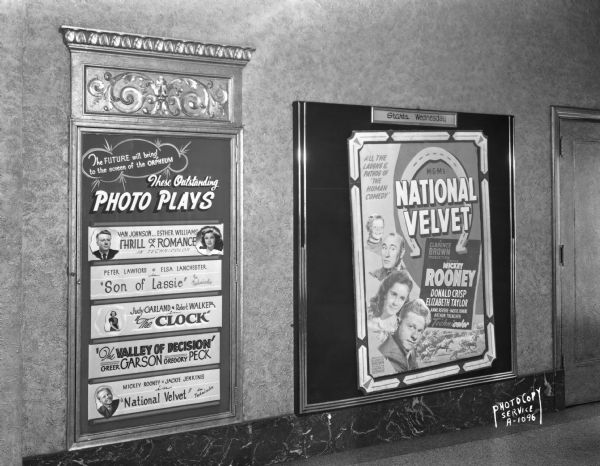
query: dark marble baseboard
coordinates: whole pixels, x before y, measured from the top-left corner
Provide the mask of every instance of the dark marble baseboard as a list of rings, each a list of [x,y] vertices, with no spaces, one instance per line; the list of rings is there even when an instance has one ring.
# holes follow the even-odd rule
[[[211,429],[55,454],[25,458],[24,465],[118,464],[163,465],[167,464],[238,465],[262,465],[273,464],[387,442],[400,441],[423,436],[494,423],[492,406],[498,401],[506,401],[537,388],[541,389],[543,411],[564,408],[564,374],[550,372],[381,403],[303,416],[290,415]]]

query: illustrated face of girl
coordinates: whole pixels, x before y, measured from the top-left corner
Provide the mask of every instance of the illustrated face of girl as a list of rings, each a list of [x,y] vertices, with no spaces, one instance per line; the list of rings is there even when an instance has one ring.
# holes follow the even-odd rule
[[[370,234],[371,239],[378,241],[382,238],[384,229],[384,223],[383,219],[375,219],[372,224]]]
[[[386,295],[382,316],[389,316],[397,314],[400,310],[407,299],[409,294],[409,287],[405,284],[396,282],[392,286],[388,291]]]
[[[212,250],[214,248],[215,244],[215,237],[213,233],[211,232],[207,232],[204,237],[204,241],[208,250]]]

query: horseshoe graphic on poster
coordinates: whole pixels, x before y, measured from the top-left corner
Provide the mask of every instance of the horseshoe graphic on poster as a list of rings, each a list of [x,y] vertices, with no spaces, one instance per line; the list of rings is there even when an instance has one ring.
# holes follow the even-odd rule
[[[457,178],[462,179],[466,179],[467,175],[464,168],[455,156],[443,148],[437,147],[429,147],[418,152],[406,167],[402,175],[402,180],[414,180],[416,175],[423,166],[430,162],[439,161],[446,163],[453,171]],[[409,233],[406,221],[407,208],[403,207],[398,209],[398,217],[404,237],[410,249],[410,255],[418,258],[421,254],[421,249],[416,240]],[[460,254],[468,253],[466,246],[469,236],[469,232],[466,221],[462,226],[462,232],[456,246],[456,252]]]

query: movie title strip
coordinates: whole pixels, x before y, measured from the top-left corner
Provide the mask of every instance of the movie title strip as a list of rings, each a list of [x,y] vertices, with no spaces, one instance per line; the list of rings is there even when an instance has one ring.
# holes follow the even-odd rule
[[[136,413],[195,404],[199,404],[220,400],[220,369],[188,372],[98,384],[89,384],[88,389],[88,419],[90,420],[116,417]]]
[[[90,296],[92,300],[123,298],[140,296],[198,292],[217,291],[221,290],[221,260],[211,261],[194,261],[159,263],[106,265],[91,267]]]
[[[372,107],[372,122],[377,123],[405,125],[432,126],[441,127],[456,127],[457,123],[457,114],[452,112],[423,111],[402,109]]]
[[[129,259],[193,256],[203,255],[202,249],[206,249],[206,245],[202,245],[200,238],[205,231],[210,229],[214,236],[218,236],[219,244],[214,252],[222,254],[223,224],[212,225],[200,224],[190,225],[129,226],[89,227],[88,232],[89,243],[88,256],[88,261],[107,260],[112,259],[116,260]],[[107,251],[107,257],[102,256],[103,250]],[[107,245],[102,243],[107,241]]]
[[[211,297],[193,297],[137,302],[131,302],[96,305],[91,306],[91,338],[105,338],[184,330],[194,330],[222,327],[222,296],[213,296]]]
[[[131,341],[127,341],[90,345],[89,350],[89,378],[116,376],[179,368],[216,364],[220,362],[220,333],[209,333],[200,335],[170,337]]]
[[[138,211],[169,212],[177,212],[204,211],[208,210],[212,207],[215,194],[213,191],[187,191],[181,192],[162,189],[155,195],[148,191],[121,192],[107,191],[99,189],[94,192],[94,197],[92,205],[92,213],[121,213]],[[148,183],[152,186],[152,182],[149,178]]]

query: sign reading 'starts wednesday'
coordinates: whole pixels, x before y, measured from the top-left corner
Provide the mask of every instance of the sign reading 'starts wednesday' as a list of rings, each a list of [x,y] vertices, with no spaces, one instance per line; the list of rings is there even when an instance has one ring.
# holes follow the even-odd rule
[[[490,215],[487,175],[487,138],[478,131],[402,131],[390,132],[356,131],[349,140],[350,175],[359,371],[359,387],[367,392],[395,388],[401,383],[410,384],[489,366],[495,357],[492,316]]]

